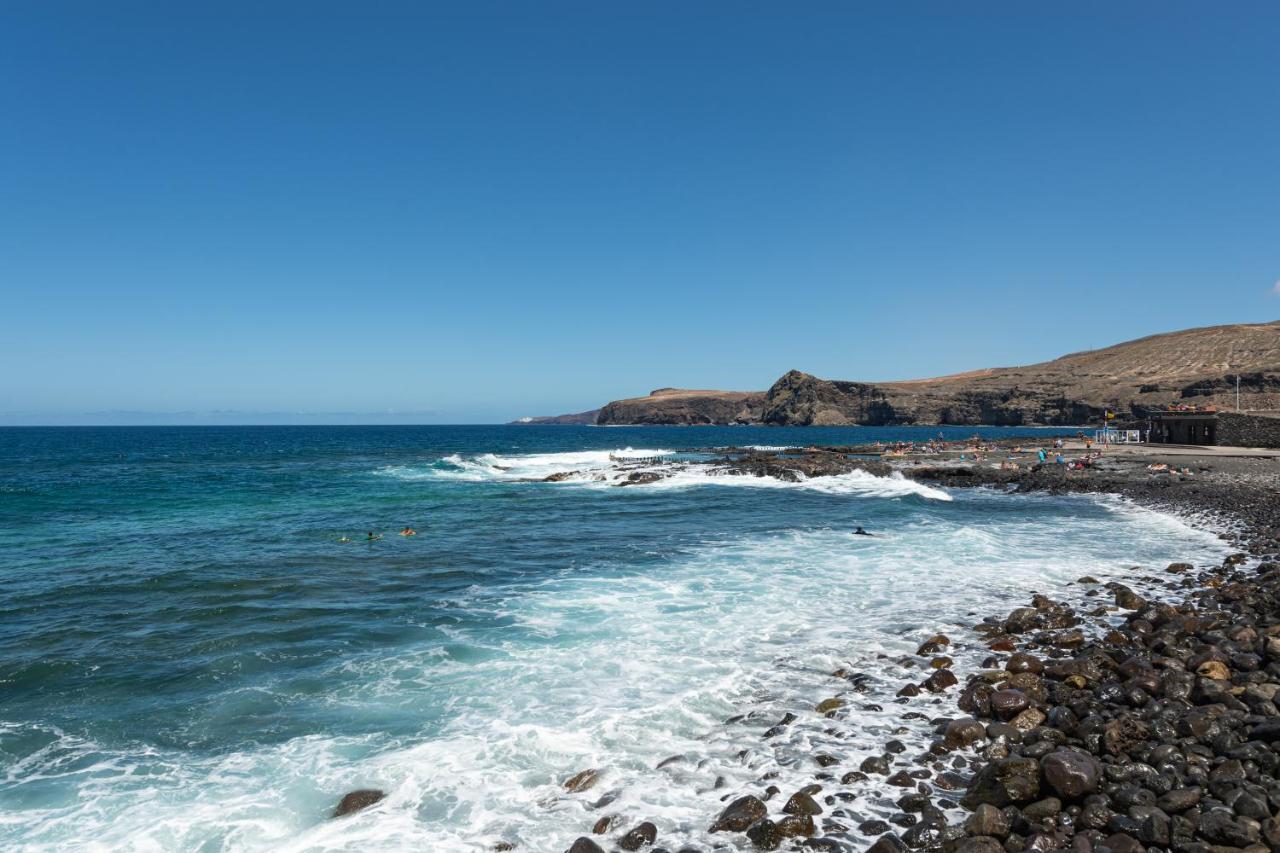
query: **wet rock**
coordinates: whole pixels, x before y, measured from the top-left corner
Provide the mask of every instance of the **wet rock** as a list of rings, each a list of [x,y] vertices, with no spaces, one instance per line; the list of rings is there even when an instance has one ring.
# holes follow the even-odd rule
[[[864,773],[880,775],[888,775],[890,771],[890,765],[888,759],[880,756],[872,756],[865,759],[861,764],[859,769]]]
[[[949,669],[941,669],[936,671],[924,681],[922,686],[927,690],[934,693],[940,693],[957,684],[958,680],[954,673]]]
[[[887,783],[899,787],[910,788],[915,786],[916,782],[906,771],[900,771],[888,777]]]
[[[994,691],[990,696],[990,703],[991,713],[1001,720],[1009,720],[1030,706],[1030,699],[1019,690],[1007,689]]]
[[[1115,833],[1107,837],[1105,843],[1105,847],[1112,853],[1144,853],[1144,848],[1138,840],[1132,836],[1125,833]]]
[[[1214,810],[1203,813],[1197,823],[1197,833],[1206,840],[1212,843],[1239,848],[1247,847],[1260,842],[1261,836],[1260,827],[1257,822],[1235,817],[1230,811]]]
[[[1027,673],[1038,674],[1044,671],[1044,664],[1037,656],[1022,652],[1018,652],[1010,656],[1005,666],[1006,671],[1013,673]]]
[[[1151,728],[1148,723],[1130,715],[1123,715],[1105,724],[1103,732],[1103,741],[1107,752],[1113,755],[1127,754],[1141,747],[1151,735]]]
[[[567,853],[606,853],[603,849],[591,839],[584,836],[577,839],[568,849]]]
[[[986,803],[999,807],[1032,801],[1038,796],[1040,790],[1038,761],[1016,755],[1005,759],[988,763],[979,770],[961,802],[966,808],[973,809],[979,804]]]
[[[816,706],[815,711],[820,714],[827,714],[844,706],[845,702],[841,699],[833,697],[822,701]]]
[[[982,724],[970,717],[950,721],[944,730],[943,741],[945,746],[950,749],[957,749],[966,747],[984,738],[986,733]]]
[[[885,834],[867,849],[867,853],[904,853],[908,849],[901,839],[895,834],[890,832]]]
[[[882,820],[875,819],[864,822],[858,826],[858,830],[861,834],[871,836],[879,836],[889,831],[890,827],[888,823]]]
[[[1033,708],[1028,708],[1019,714],[1010,721],[1010,725],[1022,732],[1029,732],[1042,724],[1046,718],[1045,714],[1037,709]]]
[[[602,835],[608,832],[615,820],[615,816],[606,816],[599,819],[593,826],[592,833],[596,835]]]
[[[387,795],[383,791],[376,789],[360,789],[347,793],[342,797],[332,814],[333,818],[341,817],[367,808],[381,801]]]
[[[756,850],[776,850],[782,842],[782,837],[778,830],[777,825],[769,818],[765,817],[753,822],[745,831]]]
[[[965,831],[972,836],[990,836],[1000,838],[1007,836],[1010,830],[1010,821],[1008,816],[998,808],[990,804],[981,802],[965,822]]]
[[[810,837],[817,831],[812,816],[807,815],[788,815],[777,822],[777,828],[780,835],[785,838]]]
[[[1098,789],[1102,776],[1102,765],[1091,755],[1078,751],[1061,749],[1042,758],[1040,763],[1044,778],[1049,787],[1065,800],[1074,801],[1093,793]]]
[[[975,836],[959,841],[954,848],[954,853],[1004,853],[1005,847],[998,839],[987,836]]]
[[[1006,619],[1003,626],[1005,632],[1011,634],[1021,634],[1041,626],[1041,616],[1039,611],[1034,608],[1022,607],[1012,611]]]
[[[814,815],[821,814],[823,810],[808,792],[800,791],[792,795],[783,808],[783,812],[787,814],[800,815]]]
[[[621,838],[618,845],[625,851],[636,851],[654,842],[657,834],[656,826],[651,822],[646,821],[636,826]]]
[[[708,830],[713,833],[722,831],[741,832],[746,830],[751,824],[767,815],[767,808],[763,801],[754,796],[746,795],[735,800],[726,807]]]
[[[1231,676],[1231,670],[1223,663],[1216,660],[1210,660],[1202,663],[1196,667],[1197,674],[1206,678],[1223,681],[1230,680]]]
[[[1039,821],[1054,817],[1062,811],[1062,803],[1057,797],[1048,797],[1025,806],[1021,810],[1023,816],[1028,820]]]
[[[1137,594],[1127,586],[1116,584],[1114,591],[1114,598],[1116,605],[1122,608],[1135,611],[1144,609],[1147,605],[1146,599]]]
[[[1168,813],[1175,813],[1184,811],[1198,804],[1202,794],[1201,789],[1197,787],[1175,788],[1161,795],[1156,803],[1162,810]]]
[[[589,789],[595,785],[599,778],[599,771],[595,769],[587,769],[580,772],[571,777],[563,783],[563,788],[571,793],[578,793]]]
[[[918,649],[916,655],[923,656],[933,654],[950,645],[950,639],[943,634],[938,634],[925,641]]]

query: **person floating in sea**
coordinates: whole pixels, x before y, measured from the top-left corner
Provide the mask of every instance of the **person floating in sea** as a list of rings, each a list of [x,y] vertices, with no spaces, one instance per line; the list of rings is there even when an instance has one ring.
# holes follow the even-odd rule
[[[372,531],[369,531],[366,536],[366,540],[371,542],[376,541],[382,538],[381,534],[377,534]]]
[[[342,535],[336,540],[340,543],[347,543],[351,541],[350,537],[346,536],[347,535]]]
[[[869,536],[873,535],[868,532],[861,526],[857,526],[854,532],[854,535]]]
[[[399,535],[406,537],[416,535],[416,530],[409,526],[407,526],[400,531]]]

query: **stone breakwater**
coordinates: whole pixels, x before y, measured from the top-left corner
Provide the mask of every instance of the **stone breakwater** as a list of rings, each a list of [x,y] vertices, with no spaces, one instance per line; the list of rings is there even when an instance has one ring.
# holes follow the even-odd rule
[[[1142,457],[1081,471],[1046,465],[1020,471],[957,465],[906,469],[906,476],[948,486],[991,486],[1013,491],[1112,492],[1160,508],[1216,521],[1240,550],[1213,567],[1174,562],[1157,574],[1141,574],[1104,584],[1087,575],[1056,595],[1036,595],[1023,607],[976,622],[962,639],[936,634],[919,647],[916,659],[884,663],[890,673],[921,672],[896,691],[902,721],[927,722],[932,740],[916,755],[896,738],[852,771],[839,774],[825,770],[838,759],[815,754],[815,782],[788,792],[761,778],[758,792],[726,794],[724,810],[708,817],[709,832],[725,839],[713,849],[872,851],[935,850],[957,853],[1037,850],[1209,853],[1280,850],[1280,484],[1274,460],[1194,460],[1192,474],[1153,476]],[[773,454],[732,454],[714,464],[736,472],[791,479],[879,466],[829,453]],[[652,821],[619,828],[613,849],[665,852]],[[884,817],[842,809],[867,790],[887,788],[901,791]],[[614,827],[603,821],[574,842],[569,853],[601,853]],[[970,673],[957,672],[952,644],[985,646],[986,656]],[[831,675],[865,694],[866,674],[837,671]],[[847,699],[833,696],[813,709],[829,716],[839,714]],[[763,735],[769,737],[797,719],[788,713]],[[685,845],[677,853],[695,853],[707,848]]]

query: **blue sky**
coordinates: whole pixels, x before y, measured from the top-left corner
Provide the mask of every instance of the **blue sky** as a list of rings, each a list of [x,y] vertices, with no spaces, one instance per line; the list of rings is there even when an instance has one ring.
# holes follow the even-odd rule
[[[51,2],[0,5],[0,423],[196,420],[326,420],[480,422],[579,410],[662,386],[762,389],[791,367],[846,380],[907,378],[1032,361],[1178,327],[1280,318],[1280,6],[1272,2],[926,3],[269,3]]]

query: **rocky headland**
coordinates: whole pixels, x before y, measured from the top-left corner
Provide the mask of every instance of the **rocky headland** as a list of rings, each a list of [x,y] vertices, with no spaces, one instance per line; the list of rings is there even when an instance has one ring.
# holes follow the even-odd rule
[[[1243,409],[1280,411],[1280,321],[1199,328],[1161,334],[1027,366],[992,368],[926,379],[880,382],[826,380],[794,369],[783,375],[766,391],[695,391],[665,388],[645,396],[610,402],[599,410],[594,423],[605,425],[654,424],[697,425],[761,424],[794,426],[944,424],[969,425],[1073,425],[1097,421],[1107,410],[1138,418],[1171,404],[1208,405],[1235,409],[1237,384]]]

